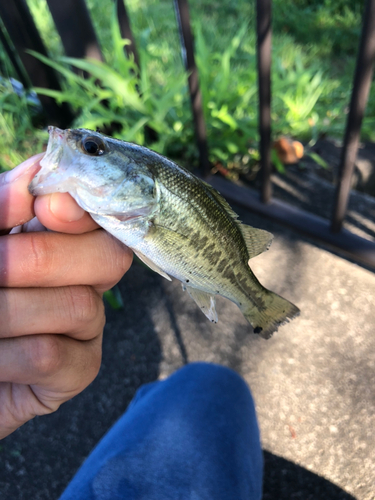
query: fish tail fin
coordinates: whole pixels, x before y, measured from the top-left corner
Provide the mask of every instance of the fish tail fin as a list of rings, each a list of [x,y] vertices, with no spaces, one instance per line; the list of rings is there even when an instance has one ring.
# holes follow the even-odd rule
[[[266,295],[264,299],[265,307],[259,308],[252,301],[250,304],[242,306],[241,309],[245,317],[253,328],[255,333],[266,339],[270,338],[275,331],[277,331],[277,328],[300,314],[300,310],[292,303],[271,291],[264,289]]]

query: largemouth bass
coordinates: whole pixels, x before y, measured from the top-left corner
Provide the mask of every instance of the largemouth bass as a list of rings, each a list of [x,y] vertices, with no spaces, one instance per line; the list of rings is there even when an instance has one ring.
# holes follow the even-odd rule
[[[132,249],[139,258],[153,270],[170,280],[170,276],[177,278],[211,322],[217,322],[214,297],[221,295],[236,303],[255,332],[268,339],[279,326],[299,313],[296,306],[261,285],[249,267],[249,260],[267,249],[273,238],[269,232],[242,224],[229,205],[217,191],[185,169],[164,157],[144,147],[114,139],[92,131],[83,129],[61,130],[51,126],[46,154],[41,162],[42,167],[29,186],[30,193],[36,196],[56,192],[68,192],[85,211],[103,228]]]

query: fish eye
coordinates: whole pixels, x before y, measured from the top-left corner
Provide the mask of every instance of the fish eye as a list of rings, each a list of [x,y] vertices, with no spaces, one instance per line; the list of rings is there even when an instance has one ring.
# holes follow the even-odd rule
[[[105,145],[103,141],[99,138],[97,137],[86,137],[82,142],[83,151],[92,156],[98,156],[104,154],[105,150]]]

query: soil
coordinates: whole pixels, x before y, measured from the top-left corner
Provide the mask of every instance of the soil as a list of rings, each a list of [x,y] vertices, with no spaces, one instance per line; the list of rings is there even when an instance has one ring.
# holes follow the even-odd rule
[[[276,172],[272,175],[273,196],[281,200],[327,219],[331,219],[334,205],[336,187],[338,176],[342,147],[336,140],[324,138],[319,140],[311,150],[316,153],[328,164],[329,168],[324,168],[317,164],[313,159],[306,155],[296,164],[286,166],[286,170],[283,174]],[[375,143],[360,144],[352,180],[352,189],[349,199],[347,215],[343,225],[349,230],[369,240],[375,240]],[[259,174],[254,184],[259,189],[261,182]]]
[[[352,188],[358,191],[369,195],[375,197],[375,143],[362,143],[359,147],[352,180]],[[332,139],[320,139],[311,150],[318,154],[328,163],[331,168],[327,169],[320,168],[317,171],[315,162],[310,158],[306,156],[303,160],[303,164],[308,168],[316,170],[318,175],[331,183],[336,184],[338,176],[340,162],[342,151],[342,146],[340,142]]]

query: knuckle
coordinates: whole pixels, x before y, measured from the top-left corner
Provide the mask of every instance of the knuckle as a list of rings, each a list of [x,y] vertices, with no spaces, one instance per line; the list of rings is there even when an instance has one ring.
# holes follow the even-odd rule
[[[47,234],[39,232],[28,233],[30,253],[26,263],[28,271],[37,277],[41,275],[48,275],[52,268],[54,252]]]
[[[102,356],[102,337],[98,336],[90,342],[90,344],[87,348],[86,355],[81,361],[80,366],[80,370],[81,376],[77,379],[78,383],[76,389],[77,393],[82,391],[91,384],[98,374],[101,366]]]
[[[104,311],[104,303],[94,289],[90,286],[81,286],[70,287],[70,298],[72,322],[79,327],[86,327],[94,323],[104,327],[105,318]]]
[[[102,358],[102,353],[101,344],[95,351],[92,357],[92,359],[90,365],[90,383],[96,378],[99,372],[101,366]]]
[[[52,375],[59,371],[62,366],[63,360],[63,356],[60,339],[56,336],[48,335],[43,335],[39,336],[35,336],[32,340],[32,344],[30,356],[31,356],[31,363],[34,371],[42,376],[47,376]]]
[[[111,239],[112,247],[111,258],[112,259],[108,260],[110,267],[110,274],[113,283],[117,283],[128,270],[131,266],[133,255],[130,249],[117,240]]]

